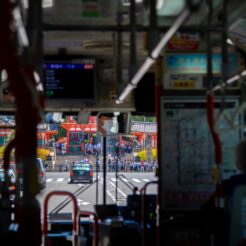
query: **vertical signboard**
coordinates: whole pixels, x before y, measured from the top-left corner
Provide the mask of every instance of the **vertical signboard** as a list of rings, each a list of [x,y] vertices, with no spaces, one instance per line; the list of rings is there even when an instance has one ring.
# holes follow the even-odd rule
[[[207,122],[206,101],[196,99],[192,100],[182,99],[166,99],[162,98],[161,103],[161,151],[162,155],[161,166],[161,188],[162,206],[174,208],[187,208],[199,207],[205,202],[214,191],[215,184],[212,178],[212,171],[215,166],[214,155],[214,146],[208,126]],[[230,175],[235,174],[236,170],[234,163],[234,149],[240,138],[240,132],[239,128],[234,128],[220,132],[223,153],[222,176],[227,179]],[[237,106],[237,100],[230,100],[226,102],[227,113],[233,115]],[[220,112],[221,106],[220,100],[215,103],[215,111],[217,115]],[[222,119],[218,127],[221,128],[225,127],[227,123]]]

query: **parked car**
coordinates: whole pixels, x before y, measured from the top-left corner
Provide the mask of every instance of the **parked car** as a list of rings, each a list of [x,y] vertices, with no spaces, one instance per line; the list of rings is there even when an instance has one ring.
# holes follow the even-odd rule
[[[83,161],[77,161],[72,164],[70,172],[70,183],[72,183],[75,181],[88,181],[91,183],[93,183],[93,169],[91,164],[86,160],[81,160]]]
[[[46,168],[41,158],[37,158],[36,161],[36,162],[38,169],[39,172],[38,175],[40,188],[43,189],[46,187]]]
[[[46,186],[46,166],[43,162],[41,158],[36,158],[36,163],[38,170],[38,182],[41,189],[44,189]],[[23,182],[22,171],[19,171],[19,175],[18,180],[20,185],[20,189],[23,190]],[[10,165],[10,169],[11,167],[13,171],[16,172],[15,168]]]
[[[9,179],[10,183],[9,188],[10,193],[12,196],[16,188],[16,178],[15,174],[13,170],[9,169],[8,172]],[[4,173],[4,169],[0,168],[0,182],[3,182],[5,179]]]

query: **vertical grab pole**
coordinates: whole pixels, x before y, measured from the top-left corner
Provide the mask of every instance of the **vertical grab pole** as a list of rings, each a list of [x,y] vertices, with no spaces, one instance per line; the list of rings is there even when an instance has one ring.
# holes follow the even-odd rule
[[[99,165],[99,158],[98,157],[99,153],[97,152],[99,152],[97,149],[96,154],[96,205],[98,205],[98,175],[99,169],[98,171]]]
[[[213,77],[212,62],[212,58],[213,52],[212,54],[211,40],[211,36],[210,32],[207,32],[207,85],[207,120],[210,132],[212,136],[213,141],[215,148],[215,162],[218,169],[218,171],[222,162],[222,148],[220,138],[214,127],[214,121],[215,123],[214,114],[214,98],[213,91],[211,90],[213,87]],[[213,9],[212,0],[208,0],[208,6],[209,10],[208,15],[208,28],[211,24],[212,14]],[[218,196],[220,193],[220,179],[218,179],[216,187],[216,192]],[[220,202],[217,198],[216,201],[216,205],[220,206],[219,202]]]
[[[106,148],[107,148],[106,143],[106,136],[103,136],[103,205],[106,205],[106,151],[107,153]]]
[[[23,167],[23,195],[22,202],[18,209],[15,219],[19,224],[19,244],[26,245],[40,245],[41,241],[40,218],[40,208],[36,196],[39,192],[38,179],[38,174],[35,167],[37,136],[37,125],[40,119],[39,114],[39,104],[37,98],[37,93],[33,71],[33,68],[28,68],[31,66],[23,66],[16,51],[16,46],[13,37],[13,31],[12,27],[13,19],[13,1],[5,0],[0,2],[0,34],[1,38],[0,43],[0,51],[1,55],[0,60],[0,65],[1,69],[6,69],[9,81],[9,87],[15,97],[16,103],[16,133],[15,131],[16,146],[15,150],[16,163]],[[30,1],[28,12],[30,15],[30,10],[33,6],[38,11],[42,9],[41,0]],[[31,56],[34,49],[28,49],[28,41],[25,48],[29,51]],[[31,41],[32,48],[35,46],[33,40],[29,40]],[[37,24],[34,20],[32,24],[36,25]],[[41,17],[38,13],[35,17]],[[31,18],[27,21],[30,23]]]
[[[136,39],[136,4],[135,0],[130,0],[130,58],[129,56],[130,61],[129,74],[129,78],[132,79],[135,73],[137,64],[137,58]]]
[[[146,219],[145,206],[145,202],[146,190],[149,185],[154,184],[158,184],[158,182],[156,181],[150,181],[149,183],[148,181],[140,191],[141,197],[141,214],[142,230],[142,246],[148,245],[146,243],[146,237],[147,231],[146,233],[147,226]],[[157,197],[157,203],[158,201],[158,195]]]
[[[120,144],[120,140],[118,143],[118,148],[116,145],[116,161],[115,165],[116,164],[115,177],[116,181],[115,184],[115,197],[116,203],[117,205],[118,197],[118,169],[119,153],[119,149],[118,151]]]
[[[46,246],[46,238],[48,230],[48,224],[47,220],[48,210],[48,203],[50,198],[55,195],[58,196],[69,196],[73,202],[73,245],[76,246],[77,244],[77,239],[79,227],[78,226],[78,209],[76,197],[71,193],[67,191],[53,191],[49,193],[48,193],[45,198],[44,200],[43,213],[43,240],[44,246]]]

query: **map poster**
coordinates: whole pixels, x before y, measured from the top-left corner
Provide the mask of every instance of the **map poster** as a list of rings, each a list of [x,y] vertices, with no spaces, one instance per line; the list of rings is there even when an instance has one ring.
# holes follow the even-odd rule
[[[212,170],[215,166],[214,150],[214,146],[207,122],[206,102],[201,100],[162,100],[161,105],[161,149],[162,153],[161,168],[162,183],[161,186],[163,203],[168,207],[198,207],[207,200],[210,195],[214,192],[215,184],[212,178]],[[221,131],[220,136],[223,154],[222,175],[233,174],[236,172],[234,158],[234,153],[235,147],[239,140],[240,136],[239,128],[234,128],[227,131]],[[237,106],[237,101],[226,101],[226,106],[229,114],[233,115]],[[215,113],[218,114],[221,108],[221,102],[215,102]],[[222,119],[220,126],[227,125]]]

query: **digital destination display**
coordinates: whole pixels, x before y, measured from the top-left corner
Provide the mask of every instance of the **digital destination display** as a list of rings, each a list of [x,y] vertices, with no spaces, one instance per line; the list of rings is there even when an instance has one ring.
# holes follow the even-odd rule
[[[94,99],[95,95],[95,64],[90,62],[86,63],[81,63],[69,61],[67,62],[48,62],[44,64],[44,81],[45,99],[82,99],[89,100]]]

